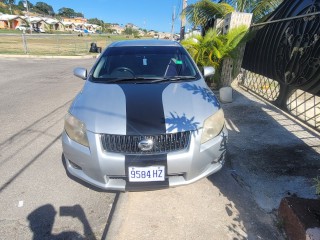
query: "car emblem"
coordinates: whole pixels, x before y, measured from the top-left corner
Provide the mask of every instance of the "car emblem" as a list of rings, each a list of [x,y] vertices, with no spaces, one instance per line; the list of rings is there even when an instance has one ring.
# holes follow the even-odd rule
[[[145,139],[141,141],[138,144],[138,148],[143,151],[148,151],[152,149],[154,144],[152,139]]]

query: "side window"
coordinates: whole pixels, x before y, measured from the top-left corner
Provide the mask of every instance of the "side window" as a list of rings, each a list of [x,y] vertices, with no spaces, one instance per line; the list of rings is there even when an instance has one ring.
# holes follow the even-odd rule
[[[93,77],[98,78],[103,76],[104,68],[105,70],[106,57],[102,57],[104,58],[101,58],[96,68],[95,69],[94,74],[93,72]]]
[[[186,76],[195,76],[196,74],[196,72],[193,65],[190,60],[186,55],[183,55],[183,70],[181,74],[181,75]]]

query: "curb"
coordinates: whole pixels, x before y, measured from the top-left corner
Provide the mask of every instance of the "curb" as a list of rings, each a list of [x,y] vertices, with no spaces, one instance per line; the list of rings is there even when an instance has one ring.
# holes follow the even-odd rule
[[[0,58],[24,58],[41,59],[88,59],[97,58],[100,56],[98,55],[94,56],[92,55],[74,56],[54,56],[36,55],[14,55],[4,54],[0,54]]]
[[[110,223],[108,230],[106,234],[102,240],[106,240],[117,239],[124,217],[125,218],[124,214],[121,213],[121,210],[123,210],[123,207],[128,200],[128,193],[126,192],[121,192],[119,195],[119,197],[113,213],[112,220]]]
[[[278,214],[282,222],[285,231],[289,239],[296,240],[304,239],[309,240],[313,240],[320,239],[320,224],[318,220],[319,216],[318,216],[320,209],[320,199],[307,199],[295,197],[287,197],[282,199],[278,212]]]

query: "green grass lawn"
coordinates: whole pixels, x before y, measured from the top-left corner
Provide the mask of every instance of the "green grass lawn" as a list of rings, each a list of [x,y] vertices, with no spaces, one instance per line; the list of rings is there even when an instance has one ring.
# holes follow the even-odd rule
[[[50,55],[73,56],[79,56],[89,54],[91,43],[95,42],[97,46],[102,48],[102,50],[112,42],[115,41],[127,39],[133,39],[133,37],[128,38],[123,35],[115,35],[93,34],[80,36],[76,33],[68,34],[41,34],[37,33],[29,34],[25,34],[27,48],[26,50],[24,46],[23,40],[23,36],[21,32],[16,30],[6,30],[6,33],[17,33],[15,34],[6,35],[4,34],[0,34],[0,54],[26,54],[25,50],[29,51],[27,54],[36,55]],[[0,33],[4,33],[3,30]]]
[[[0,29],[0,34],[4,33],[11,34],[20,34],[23,32],[19,30],[13,30],[9,29],[11,30],[5,29]]]

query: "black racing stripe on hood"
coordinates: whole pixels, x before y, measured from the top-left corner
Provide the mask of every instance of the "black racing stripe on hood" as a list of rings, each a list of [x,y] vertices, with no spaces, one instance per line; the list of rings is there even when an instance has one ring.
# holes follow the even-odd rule
[[[126,100],[126,135],[140,135],[144,136],[149,135],[153,135],[166,134],[166,129],[164,111],[162,97],[164,89],[170,84],[166,83],[161,83],[157,84],[118,84],[123,90]],[[154,166],[165,166],[167,176],[167,154],[159,154],[155,155],[125,155],[125,167],[126,177],[128,174],[128,170],[129,166],[141,167]],[[149,182],[129,182],[128,177],[127,177],[126,190],[132,191],[141,190],[145,190],[160,189],[169,187],[168,177],[165,181]]]
[[[166,129],[164,111],[162,99],[163,92],[165,88],[170,84],[166,83],[162,83],[160,84],[120,84],[119,86],[122,88],[126,98],[126,115],[127,123],[126,125],[127,129],[126,131],[127,135],[153,135],[164,134],[166,133]]]

